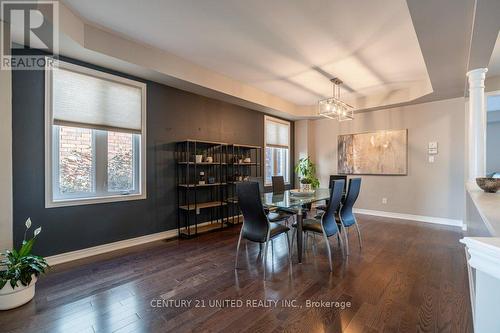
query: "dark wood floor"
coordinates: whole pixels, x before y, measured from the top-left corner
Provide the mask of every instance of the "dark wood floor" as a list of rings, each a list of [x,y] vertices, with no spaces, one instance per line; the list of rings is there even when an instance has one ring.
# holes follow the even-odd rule
[[[343,260],[336,244],[334,251],[334,272],[330,274],[324,243],[319,241],[315,252],[309,248],[303,264],[297,264],[295,254],[293,267],[289,269],[284,241],[279,239],[274,243],[274,261],[269,251],[267,281],[263,281],[257,245],[251,244],[241,252],[240,269],[235,273],[233,268],[235,250],[239,227],[204,235],[192,240],[157,242],[57,266],[37,284],[36,298],[24,307],[0,313],[0,332],[182,332],[186,331],[265,332],[472,332],[466,268],[463,249],[458,242],[461,235],[460,230],[414,222],[359,216],[364,242],[363,250],[359,250],[355,233],[351,231],[351,254],[348,260]],[[295,307],[287,307],[280,303],[275,307],[249,306],[246,300],[296,300]],[[307,307],[307,300],[349,302],[352,306],[344,308]],[[191,301],[188,306],[152,307],[161,297],[165,299]],[[211,303],[216,300],[244,300],[242,307],[218,307]]]

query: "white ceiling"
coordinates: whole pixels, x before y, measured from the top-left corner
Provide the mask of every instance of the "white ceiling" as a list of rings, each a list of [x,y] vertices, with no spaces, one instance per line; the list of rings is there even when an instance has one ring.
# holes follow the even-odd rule
[[[207,68],[243,82],[300,105],[314,105],[318,99],[331,95],[330,78],[338,76],[344,81],[350,95],[345,97],[349,100],[374,96],[388,96],[407,90],[422,91],[421,95],[431,92],[429,77],[406,2],[402,0],[388,0],[370,1],[312,0],[306,1],[272,0],[237,1],[231,0],[206,1],[184,0],[151,1],[117,0],[64,0],[70,7],[87,20],[132,39],[172,53]]]

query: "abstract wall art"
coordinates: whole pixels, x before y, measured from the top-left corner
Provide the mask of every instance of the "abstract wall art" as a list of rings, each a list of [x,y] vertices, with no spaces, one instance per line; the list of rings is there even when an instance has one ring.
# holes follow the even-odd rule
[[[407,129],[400,130],[386,130],[373,132],[342,135],[338,135],[338,174],[389,175],[407,175],[408,146]]]

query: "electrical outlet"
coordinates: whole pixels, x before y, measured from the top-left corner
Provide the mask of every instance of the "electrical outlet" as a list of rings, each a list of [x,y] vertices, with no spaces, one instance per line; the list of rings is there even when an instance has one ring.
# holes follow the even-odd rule
[[[387,198],[383,197],[385,198],[382,198],[382,204],[387,204],[387,200],[388,202]]]

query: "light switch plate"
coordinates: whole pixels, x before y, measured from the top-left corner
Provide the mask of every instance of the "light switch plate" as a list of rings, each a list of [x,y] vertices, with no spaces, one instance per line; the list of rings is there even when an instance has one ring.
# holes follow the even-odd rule
[[[433,155],[438,154],[438,143],[434,141],[428,143],[428,153],[429,155]]]

